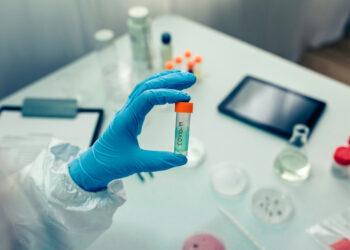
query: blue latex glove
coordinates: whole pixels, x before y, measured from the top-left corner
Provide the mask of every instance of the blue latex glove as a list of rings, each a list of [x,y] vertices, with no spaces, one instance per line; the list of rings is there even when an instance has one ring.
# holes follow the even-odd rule
[[[156,74],[137,85],[129,97],[124,107],[117,113],[107,129],[101,137],[86,151],[70,163],[69,167],[69,171],[72,178],[79,186],[88,191],[96,191],[104,189],[110,181],[137,173],[142,172],[150,172],[164,170],[177,166],[183,165],[187,162],[187,158],[180,154],[176,154],[169,152],[150,151],[139,148],[137,137],[141,132],[144,119],[153,106],[162,104],[189,101],[190,97],[188,94],[180,91],[191,86],[195,83],[196,79],[194,75],[186,72],[175,71],[167,71]]]

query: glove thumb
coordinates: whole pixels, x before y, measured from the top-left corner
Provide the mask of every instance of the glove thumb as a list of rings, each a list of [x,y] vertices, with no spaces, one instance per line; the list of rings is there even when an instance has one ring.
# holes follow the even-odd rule
[[[142,172],[150,172],[166,170],[171,168],[174,167],[183,165],[187,163],[187,159],[184,155],[172,153],[173,152],[157,151],[151,151],[143,150],[142,153],[142,159],[144,164]]]

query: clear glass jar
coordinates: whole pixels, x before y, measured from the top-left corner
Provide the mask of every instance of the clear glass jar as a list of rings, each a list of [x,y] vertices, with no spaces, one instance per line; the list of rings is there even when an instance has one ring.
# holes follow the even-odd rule
[[[130,67],[128,66],[126,67],[122,62],[118,62],[117,57],[117,48],[116,50],[114,31],[107,29],[103,29],[96,31],[94,35],[97,57],[101,72],[101,79],[104,86],[105,93],[110,110],[117,111],[122,107],[126,101],[129,93],[131,89],[130,82]]]
[[[293,133],[285,149],[280,152],[277,156],[274,163],[274,170],[277,175],[281,178],[287,181],[293,182],[306,180],[310,175],[310,171],[311,167],[306,153],[305,145],[306,145],[309,133],[309,129],[306,125],[302,124],[296,124],[293,129]]]

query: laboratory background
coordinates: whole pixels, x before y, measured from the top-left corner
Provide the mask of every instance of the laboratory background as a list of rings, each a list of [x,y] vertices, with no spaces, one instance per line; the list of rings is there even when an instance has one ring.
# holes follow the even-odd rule
[[[72,0],[50,1],[0,0],[0,224],[0,249],[65,249],[236,250],[325,249],[350,250],[350,0],[175,0]],[[116,162],[122,162],[121,171],[110,168]]]

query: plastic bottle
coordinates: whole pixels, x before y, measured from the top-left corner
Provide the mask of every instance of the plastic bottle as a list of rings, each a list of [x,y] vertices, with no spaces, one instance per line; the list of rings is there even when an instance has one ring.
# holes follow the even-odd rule
[[[128,19],[127,24],[130,37],[132,52],[134,61],[145,64],[148,69],[152,69],[153,65],[152,65],[151,30],[151,20],[149,16],[149,11],[146,7],[142,6],[136,6],[129,9],[128,14]]]
[[[118,62],[116,52],[114,31],[107,29],[102,29],[95,32],[94,36],[97,58],[100,66],[101,72],[101,79],[104,86],[107,103],[110,109],[114,111],[119,110],[123,106],[126,101],[128,97],[129,91],[129,79],[120,79],[119,69],[120,70]]]
[[[163,66],[167,61],[171,61],[173,56],[172,49],[171,39],[171,35],[168,33],[163,33],[161,37],[161,45],[160,49],[161,59],[161,65]]]
[[[333,160],[332,167],[331,167],[333,175],[338,178],[350,178],[350,138],[349,141],[349,145],[346,147],[343,146],[336,149],[333,156]]]

